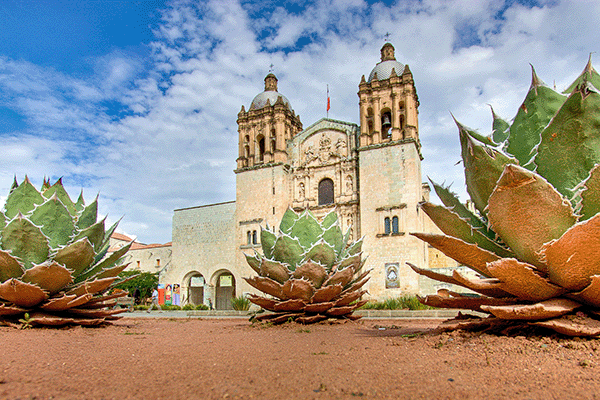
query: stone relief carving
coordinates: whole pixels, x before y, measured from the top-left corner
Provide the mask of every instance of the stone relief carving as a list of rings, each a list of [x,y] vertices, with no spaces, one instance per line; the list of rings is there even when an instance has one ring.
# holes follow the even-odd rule
[[[346,181],[346,193],[348,194],[352,194],[353,190],[353,180],[351,176],[347,176]]]
[[[319,165],[326,165],[332,158],[337,159],[347,158],[348,153],[348,147],[345,137],[338,137],[334,145],[332,142],[332,136],[325,134],[321,134],[317,142],[316,141],[306,143],[306,147],[302,153],[303,159],[301,165],[305,166],[316,160]]]
[[[303,200],[305,197],[305,187],[304,183],[300,182],[299,185],[298,192],[299,190],[299,197],[298,195],[299,200]]]

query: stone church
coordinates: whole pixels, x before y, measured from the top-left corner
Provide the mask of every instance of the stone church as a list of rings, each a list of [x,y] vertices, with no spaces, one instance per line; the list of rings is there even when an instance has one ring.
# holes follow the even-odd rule
[[[242,105],[237,120],[239,134],[235,201],[174,210],[171,263],[160,272],[160,283],[181,285],[182,303],[206,304],[218,309],[230,309],[230,298],[254,291],[242,278],[256,274],[245,262],[244,252],[260,251],[260,229],[267,226],[276,227],[288,207],[301,211],[308,208],[315,216],[321,217],[333,209],[337,211],[344,231],[350,227],[354,240],[364,236],[363,252],[368,258],[365,268],[372,269],[371,278],[365,287],[372,298],[381,299],[422,292],[419,277],[404,263],[408,261],[422,267],[431,266],[430,257],[441,257],[424,243],[407,233],[417,231],[432,231],[432,223],[416,204],[429,197],[429,187],[422,183],[418,114],[419,102],[412,74],[408,66],[397,62],[392,44],[386,42],[381,50],[381,61],[376,64],[366,79],[364,74],[358,86],[360,124],[324,118],[305,128],[293,109],[291,101],[278,91],[278,80],[272,72],[266,76],[264,90],[255,97],[247,109]]]

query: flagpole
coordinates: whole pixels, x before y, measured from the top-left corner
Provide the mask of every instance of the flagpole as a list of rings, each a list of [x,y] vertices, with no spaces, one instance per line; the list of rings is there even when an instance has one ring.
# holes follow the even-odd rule
[[[329,89],[328,84],[327,86],[327,100],[326,115],[327,119],[328,117],[328,113],[330,108],[330,104]]]

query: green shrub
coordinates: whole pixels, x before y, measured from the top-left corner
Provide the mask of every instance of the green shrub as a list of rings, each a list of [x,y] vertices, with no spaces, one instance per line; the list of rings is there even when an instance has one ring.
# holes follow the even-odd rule
[[[140,295],[141,299],[151,297],[153,289],[158,286],[158,273],[151,273],[147,272],[139,273],[139,271],[124,271],[119,274],[119,278],[128,278],[137,274],[137,276],[121,284],[115,286],[116,288],[126,290],[129,292],[129,296],[133,296],[136,287],[140,289]]]
[[[196,308],[196,306],[192,304],[189,303],[185,305],[181,308],[184,310],[195,310]]]
[[[231,302],[233,309],[239,311],[248,311],[250,307],[250,302],[246,297],[242,296],[239,296],[232,299]]]
[[[209,310],[209,307],[207,305],[203,304],[198,304],[200,305],[196,305],[195,309],[198,310]]]
[[[389,310],[400,310],[405,309],[412,310],[416,310],[433,309],[433,307],[428,306],[421,304],[418,300],[416,296],[408,295],[400,297],[387,299],[383,301],[370,301],[363,306],[362,309]]]
[[[134,311],[135,310],[143,311],[148,310],[149,307],[145,305],[135,305],[134,307]]]

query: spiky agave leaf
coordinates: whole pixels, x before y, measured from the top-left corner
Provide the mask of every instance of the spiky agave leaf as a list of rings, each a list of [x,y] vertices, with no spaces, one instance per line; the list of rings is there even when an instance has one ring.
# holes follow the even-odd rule
[[[509,130],[509,136],[499,149],[482,144],[481,138],[459,124],[467,190],[476,207],[502,242],[496,241],[497,246],[507,245],[514,256],[490,252],[481,241],[474,241],[468,229],[479,230],[477,222],[464,213],[462,208],[447,203],[450,209],[431,205],[426,206],[433,220],[446,235],[413,234],[452,258],[488,277],[473,279],[456,273],[451,277],[414,267],[415,272],[442,281],[470,288],[480,293],[478,297],[461,295],[444,290],[420,300],[425,304],[441,307],[461,307],[489,313],[495,317],[476,321],[459,321],[445,325],[444,329],[504,329],[530,325],[547,327],[563,334],[578,336],[600,336],[600,327],[595,318],[600,312],[600,152],[600,94],[596,88],[600,83],[600,76],[589,63],[568,91],[570,95],[567,99],[543,85],[533,70],[531,88]],[[500,140],[506,131],[506,123],[494,116],[494,138]],[[443,199],[444,203],[456,201]]]
[[[102,293],[116,283],[116,275],[126,267],[123,256],[130,246],[125,247],[105,258],[110,237],[117,224],[105,231],[104,220],[96,222],[97,214],[97,201],[85,208],[82,194],[77,203],[73,203],[65,190],[60,179],[52,187],[45,178],[41,193],[34,188],[28,178],[13,187],[6,201],[3,215],[11,215],[11,220],[0,227],[0,300],[1,306],[0,319],[19,320],[25,312],[39,317],[27,319],[27,323],[34,325],[62,325],[66,324],[95,325],[106,322],[121,310],[112,311],[108,308],[110,304],[101,302],[107,297]],[[86,311],[87,306],[94,310]]]
[[[368,279],[368,271],[359,275],[362,266],[360,249],[362,240],[349,244],[345,243],[349,236],[343,234],[335,211],[327,214],[320,223],[308,210],[299,215],[289,208],[284,215],[277,236],[264,229],[262,236],[263,255],[246,255],[247,262],[260,276],[245,279],[251,286],[273,298],[254,295],[249,296],[249,301],[273,313],[260,315],[257,320],[267,320],[271,323],[281,323],[291,319],[303,324],[316,322],[329,318],[343,318],[356,319],[351,313],[363,304],[359,299],[365,293],[360,289]]]

